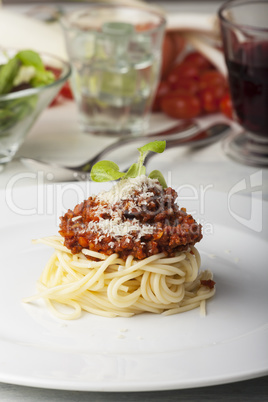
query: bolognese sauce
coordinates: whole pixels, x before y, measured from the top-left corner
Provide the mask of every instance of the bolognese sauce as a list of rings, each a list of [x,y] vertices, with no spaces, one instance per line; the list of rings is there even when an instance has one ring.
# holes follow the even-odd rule
[[[83,248],[109,255],[116,252],[123,260],[131,255],[138,260],[163,252],[168,256],[173,256],[176,252],[186,250],[202,239],[201,227],[184,208],[180,209],[176,202],[177,194],[175,190],[169,187],[164,189],[156,179],[151,179],[145,176],[140,176],[134,179],[122,180],[109,191],[101,193],[97,196],[91,196],[61,217],[60,229],[59,234],[64,237],[66,247],[70,249],[73,254],[79,253]]]

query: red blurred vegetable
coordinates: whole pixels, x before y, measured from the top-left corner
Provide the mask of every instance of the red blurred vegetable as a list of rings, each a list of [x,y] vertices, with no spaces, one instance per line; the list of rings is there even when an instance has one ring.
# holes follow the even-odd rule
[[[68,81],[66,82],[65,83],[61,89],[60,94],[62,96],[65,98],[70,99],[72,100],[73,98],[73,94],[69,83]]]
[[[181,77],[177,77],[177,80],[173,80],[173,82],[174,83],[170,84],[171,89],[177,92],[179,91],[183,93],[185,93],[196,94],[199,90],[199,85],[198,80],[197,80],[193,78]]]
[[[57,105],[61,103],[65,99],[73,100],[74,99],[72,91],[70,85],[68,81],[66,81],[57,95],[54,99],[49,106],[52,107]]]
[[[180,63],[175,64],[178,54],[172,54],[174,36],[170,33],[165,36],[163,58],[163,73],[165,77],[160,83],[156,94],[153,106],[153,111],[161,111],[171,117],[180,119],[197,117],[204,114],[220,112],[232,119],[232,107],[226,79],[205,57],[196,51],[188,53]],[[177,38],[179,47],[180,54],[184,45],[179,34]]]
[[[219,72],[215,70],[208,70],[206,71],[205,71],[201,74],[199,82],[200,88],[201,90],[206,88],[210,88],[215,86],[219,86],[221,85],[225,87],[226,87],[226,81],[223,75]]]
[[[225,90],[224,86],[215,86],[213,87],[208,87],[201,91],[199,97],[200,95],[200,98],[203,110],[208,113],[213,113],[219,111],[221,98],[222,98],[225,92]]]
[[[57,95],[53,100],[49,106],[52,107],[58,104],[59,104],[65,99],[73,100],[74,99],[72,91],[70,86],[69,81],[66,81]],[[52,71],[56,78],[57,79],[59,78],[61,74],[61,70],[57,68],[50,66],[45,66],[46,70]]]
[[[198,67],[188,62],[182,62],[182,63],[175,66],[172,70],[170,74],[168,75],[167,80],[171,86],[176,85],[176,83],[180,80],[185,79],[183,78],[198,80],[199,76],[199,72]]]
[[[203,55],[196,51],[194,51],[186,55],[185,59],[184,57],[184,62],[188,62],[198,67],[200,71],[201,70],[207,70],[214,67],[211,64]]]
[[[196,117],[200,114],[201,110],[201,105],[199,100],[196,96],[188,94],[182,94],[174,92],[170,92],[162,98],[161,103],[161,107],[164,112],[169,116],[173,118],[184,119],[192,118]]]

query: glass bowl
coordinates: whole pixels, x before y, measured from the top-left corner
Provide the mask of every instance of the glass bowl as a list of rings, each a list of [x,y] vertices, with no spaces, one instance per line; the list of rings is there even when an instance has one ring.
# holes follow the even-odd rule
[[[15,154],[24,141],[29,131],[37,119],[45,109],[52,101],[71,74],[71,68],[69,63],[49,54],[39,53],[40,56],[45,66],[55,68],[60,70],[60,75],[54,82],[48,85],[35,88],[24,89],[4,95],[0,95],[0,172],[4,165],[12,160]],[[8,59],[16,54],[19,50],[9,49],[0,49],[0,64],[6,63]]]

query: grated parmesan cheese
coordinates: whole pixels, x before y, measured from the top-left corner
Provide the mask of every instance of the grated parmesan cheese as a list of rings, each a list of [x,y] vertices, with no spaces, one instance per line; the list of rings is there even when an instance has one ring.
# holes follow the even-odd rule
[[[87,230],[93,232],[111,236],[116,237],[122,237],[128,235],[132,232],[136,232],[138,241],[142,236],[144,236],[147,234],[153,234],[155,228],[151,225],[142,224],[136,219],[129,221],[122,221],[119,217],[112,219],[102,219],[102,218],[98,221],[90,221],[88,224]],[[102,236],[98,237],[98,241],[99,241]]]
[[[151,179],[144,175],[142,175],[135,178],[128,178],[130,179],[121,180],[116,184],[108,191],[105,191],[98,194],[97,199],[108,202],[111,204],[113,204],[122,200],[125,200],[132,197],[134,192],[136,191],[140,192],[143,198],[147,198],[155,194],[148,190],[153,187],[161,190],[162,188],[160,184],[157,179]]]

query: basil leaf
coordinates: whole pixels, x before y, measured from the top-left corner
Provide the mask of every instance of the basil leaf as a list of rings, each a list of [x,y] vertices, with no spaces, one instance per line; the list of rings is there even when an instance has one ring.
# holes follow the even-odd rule
[[[165,149],[166,145],[166,141],[153,141],[139,148],[138,149],[141,154],[144,153],[146,153],[150,151],[158,153],[162,153]]]
[[[90,175],[92,180],[96,182],[104,182],[114,180],[116,180],[125,176],[125,173],[120,172],[119,169],[118,165],[115,163],[110,161],[104,160],[105,161],[100,161],[98,162],[92,167]]]
[[[6,63],[6,64],[1,67],[0,72],[0,94],[6,94],[10,92],[13,86],[13,82],[18,72],[20,67],[20,63],[19,60],[15,57],[11,59]]]
[[[16,56],[22,63],[23,65],[28,66],[34,66],[37,70],[44,71],[45,71],[45,67],[44,66],[41,58],[38,53],[35,52],[31,50],[25,50],[18,52]]]
[[[166,141],[153,141],[137,149],[140,153],[140,156],[138,162],[139,169],[138,170],[138,175],[141,175],[142,173],[142,169],[145,158],[148,153],[148,152],[152,151],[153,152],[162,153],[164,150],[166,145]]]
[[[139,169],[138,163],[135,163],[131,165],[126,174],[124,177],[124,179],[130,178],[134,178],[137,177],[138,173],[138,169]]]
[[[167,188],[167,185],[164,177],[160,171],[158,170],[154,170],[147,176],[152,179],[157,179],[163,188]]]

